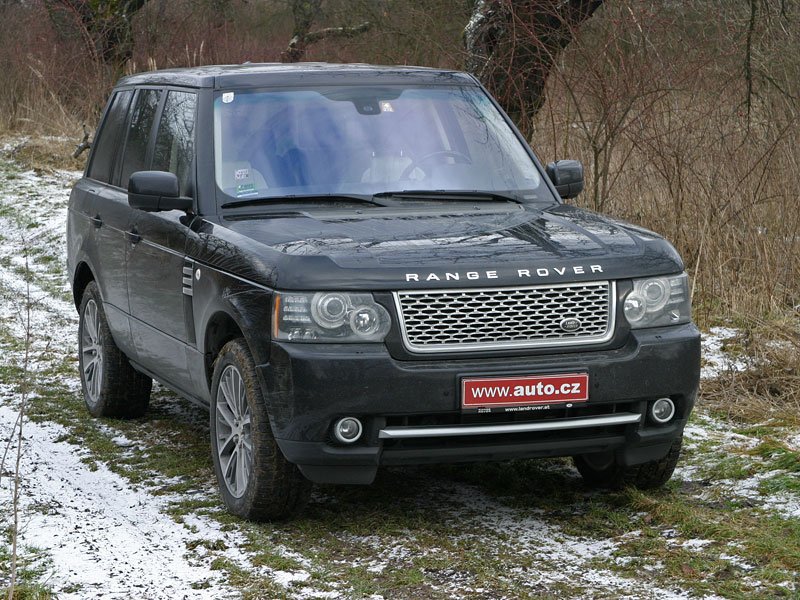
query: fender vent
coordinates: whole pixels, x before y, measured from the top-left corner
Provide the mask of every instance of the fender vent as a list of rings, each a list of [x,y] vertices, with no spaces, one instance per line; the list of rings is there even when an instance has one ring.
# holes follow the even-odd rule
[[[185,259],[182,271],[183,275],[182,280],[182,289],[184,295],[193,296],[193,278],[194,264],[192,260]]]

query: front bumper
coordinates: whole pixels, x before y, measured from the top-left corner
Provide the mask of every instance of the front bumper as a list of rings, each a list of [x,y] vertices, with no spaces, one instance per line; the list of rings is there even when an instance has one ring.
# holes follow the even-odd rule
[[[680,437],[696,399],[700,367],[700,334],[692,324],[671,327],[634,331],[622,347],[610,350],[551,355],[449,359],[394,360],[383,345],[345,345],[273,343],[270,363],[258,367],[277,441],[286,458],[297,465],[308,478],[319,483],[371,483],[380,465],[468,462],[516,458],[557,456],[614,451],[622,464],[638,464],[663,457],[674,440]],[[590,385],[589,402],[581,407],[519,414],[465,415],[460,411],[460,379],[465,376],[507,376],[573,372],[577,370],[588,372]],[[359,442],[350,446],[337,445],[331,434],[332,423],[342,416],[355,416],[363,422],[365,431]],[[678,407],[675,419],[663,427],[649,422],[646,415],[649,400],[669,396]]]

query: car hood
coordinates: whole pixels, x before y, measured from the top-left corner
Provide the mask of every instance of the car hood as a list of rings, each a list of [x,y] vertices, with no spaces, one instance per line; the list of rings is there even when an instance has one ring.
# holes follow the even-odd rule
[[[205,220],[188,254],[269,286],[284,289],[389,289],[416,287],[465,287],[624,278],[680,272],[684,267],[676,251],[657,234],[574,206],[559,204],[541,210],[528,206],[505,204],[500,205],[398,209],[372,208],[271,213]]]

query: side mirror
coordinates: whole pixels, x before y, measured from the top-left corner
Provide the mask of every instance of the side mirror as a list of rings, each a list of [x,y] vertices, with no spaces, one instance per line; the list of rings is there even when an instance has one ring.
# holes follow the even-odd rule
[[[567,199],[574,198],[584,190],[584,178],[583,167],[580,161],[574,160],[562,160],[549,163],[546,167],[546,174],[553,183],[562,199]]]
[[[193,199],[186,197],[181,197],[179,193],[179,183],[175,174],[161,171],[139,171],[131,175],[128,186],[128,203],[133,208],[151,212],[174,210],[180,210],[187,211],[193,207]]]

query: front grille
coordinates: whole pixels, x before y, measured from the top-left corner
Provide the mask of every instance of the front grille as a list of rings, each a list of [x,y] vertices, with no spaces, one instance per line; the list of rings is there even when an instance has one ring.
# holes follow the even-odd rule
[[[612,338],[614,327],[615,287],[612,281],[509,288],[414,291],[394,292],[405,346],[411,351],[425,353],[490,349],[545,347],[602,343]],[[567,330],[575,319],[580,324],[576,330]]]

